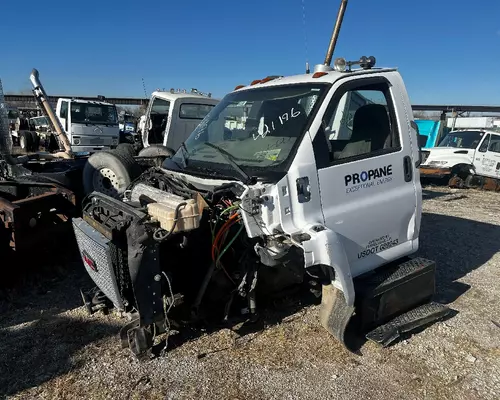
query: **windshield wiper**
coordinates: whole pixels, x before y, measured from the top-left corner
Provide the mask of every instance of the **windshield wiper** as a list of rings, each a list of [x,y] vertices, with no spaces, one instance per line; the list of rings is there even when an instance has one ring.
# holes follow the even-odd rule
[[[243,177],[243,182],[246,184],[252,184],[255,180],[255,179],[249,176],[236,162],[234,156],[225,150],[209,142],[202,142],[206,145],[218,151],[229,163],[233,168],[235,171],[239,173],[239,175]]]

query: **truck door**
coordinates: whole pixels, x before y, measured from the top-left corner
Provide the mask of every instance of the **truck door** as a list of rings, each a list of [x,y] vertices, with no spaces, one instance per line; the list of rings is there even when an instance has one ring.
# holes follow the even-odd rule
[[[152,144],[163,144],[165,130],[168,124],[171,103],[168,100],[157,97],[153,97],[150,102],[148,113],[149,120],[147,120],[147,125],[145,128],[147,136],[142,138],[146,146]]]
[[[410,141],[411,117],[411,107],[401,99],[407,99],[406,93],[398,80],[394,83],[389,82],[383,75],[364,78],[356,78],[338,83],[331,89],[334,93],[323,116],[321,128],[314,140],[315,153],[328,150],[327,162],[318,160],[327,158],[316,154],[321,200],[326,226],[340,235],[351,269],[352,275],[356,276],[372,268],[374,264],[381,265],[385,262],[414,252],[418,238],[420,211],[417,206],[421,201],[421,188],[415,164],[418,160],[418,144]],[[339,136],[337,131],[339,119],[343,134]]]
[[[500,178],[500,135],[492,134],[487,134],[483,140],[476,153],[474,159],[474,166],[477,174],[483,176],[495,178]]]

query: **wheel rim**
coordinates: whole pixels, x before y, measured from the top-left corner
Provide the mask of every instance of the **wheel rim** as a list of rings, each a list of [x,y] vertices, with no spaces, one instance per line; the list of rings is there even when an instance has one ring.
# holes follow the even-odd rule
[[[94,173],[93,184],[94,190],[113,197],[117,197],[119,193],[119,183],[118,178],[114,171],[108,168],[102,168]]]
[[[26,148],[26,138],[24,136],[21,136],[20,140],[19,138],[20,146],[24,151]]]

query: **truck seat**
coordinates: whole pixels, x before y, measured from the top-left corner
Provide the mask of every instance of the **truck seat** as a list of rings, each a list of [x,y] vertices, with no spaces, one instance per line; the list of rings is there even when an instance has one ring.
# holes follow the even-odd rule
[[[361,107],[356,111],[353,120],[353,128],[351,137],[349,141],[341,151],[334,155],[334,159],[342,159],[356,156],[384,149],[390,146],[391,134],[391,130],[387,111],[385,106],[377,104],[369,104]]]

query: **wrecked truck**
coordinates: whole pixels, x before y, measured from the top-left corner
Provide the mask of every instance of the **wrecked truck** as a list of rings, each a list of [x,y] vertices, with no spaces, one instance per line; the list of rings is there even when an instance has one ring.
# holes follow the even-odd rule
[[[395,340],[400,334],[444,317],[450,309],[432,300],[435,289],[435,265],[433,261],[414,256],[418,249],[422,206],[422,192],[419,173],[420,151],[410,103],[402,77],[396,69],[375,67],[375,57],[363,57],[354,63],[338,58],[332,68],[330,51],[324,64],[317,65],[312,73],[293,76],[270,76],[236,88],[211,110],[171,158],[166,158],[161,167],[148,169],[129,186],[120,200],[94,191],[82,203],[82,217],[73,219],[73,226],[84,267],[97,286],[92,291],[82,290],[83,299],[90,312],[113,307],[128,315],[130,320],[121,331],[122,345],[140,357],[150,354],[156,337],[176,326],[213,318],[225,322],[236,316],[252,322],[259,318],[259,299],[278,294],[295,285],[307,284],[321,287],[321,324],[347,348],[351,349],[346,331],[350,321],[369,339],[385,346]],[[362,104],[352,101],[349,107],[339,106],[360,96],[368,100]],[[337,121],[342,123],[343,136],[338,138]]]

